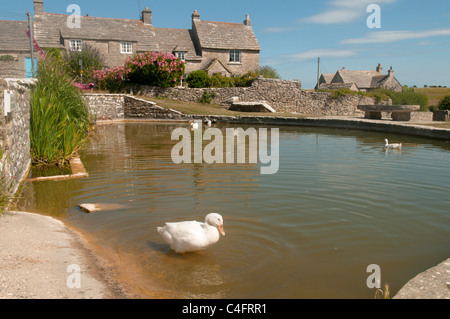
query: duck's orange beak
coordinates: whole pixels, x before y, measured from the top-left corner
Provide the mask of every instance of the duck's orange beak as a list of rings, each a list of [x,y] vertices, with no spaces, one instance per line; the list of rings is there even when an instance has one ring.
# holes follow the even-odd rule
[[[225,232],[222,224],[221,226],[219,226],[217,227],[221,235],[222,234],[224,236],[225,236]]]

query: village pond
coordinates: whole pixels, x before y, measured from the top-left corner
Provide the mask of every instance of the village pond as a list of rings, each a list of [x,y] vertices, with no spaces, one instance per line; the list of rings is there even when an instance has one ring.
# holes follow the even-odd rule
[[[77,180],[35,182],[24,185],[17,209],[56,217],[89,235],[92,240],[117,261],[120,277],[147,298],[374,298],[375,290],[367,287],[367,267],[374,264],[379,266],[382,285],[388,283],[392,294],[396,293],[409,279],[450,257],[450,222],[448,188],[450,177],[450,144],[438,140],[362,131],[298,127],[279,127],[279,169],[274,175],[262,175],[259,163],[221,164],[191,163],[175,164],[171,158],[171,151],[178,141],[171,140],[171,132],[185,123],[116,123],[98,126],[86,147],[78,152],[90,177]],[[215,245],[200,253],[176,254],[163,241],[156,229],[166,222],[193,220],[203,221],[208,212],[217,212],[223,215],[226,235]],[[105,203],[114,208],[87,215],[77,206],[84,203]],[[385,150],[384,138],[404,144],[402,150]],[[215,125],[224,132],[228,126]]]

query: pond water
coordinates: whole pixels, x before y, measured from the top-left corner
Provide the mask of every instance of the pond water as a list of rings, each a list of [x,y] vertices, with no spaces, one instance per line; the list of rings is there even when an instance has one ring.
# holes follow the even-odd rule
[[[367,288],[367,267],[372,264],[380,265],[382,285],[388,283],[393,295],[412,277],[450,257],[450,221],[448,188],[450,179],[450,145],[443,141],[372,132],[302,127],[280,127],[279,171],[272,175],[260,175],[260,164],[173,164],[170,151],[178,141],[171,141],[171,130],[187,124],[161,123],[120,123],[100,126],[85,148],[78,153],[91,177],[81,180],[30,183],[25,186],[17,208],[56,217],[89,234],[100,246],[114,254],[122,266],[123,277],[147,297],[186,298],[374,298],[375,290]],[[155,229],[167,221],[202,220],[209,211],[223,214],[226,234],[218,243],[203,252],[179,255],[171,251]],[[82,203],[106,203],[119,205],[117,209],[85,214],[76,206]],[[384,149],[384,138],[404,144],[401,151]],[[224,131],[226,126],[216,125]]]

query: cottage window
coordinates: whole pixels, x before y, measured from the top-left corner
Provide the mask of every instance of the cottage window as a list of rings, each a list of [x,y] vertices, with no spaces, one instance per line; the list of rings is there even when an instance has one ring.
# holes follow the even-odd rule
[[[230,58],[229,62],[236,63],[240,63],[241,61],[240,50],[230,50]]]
[[[175,52],[175,56],[179,59],[184,62],[186,61],[186,56],[185,52]]]
[[[82,40],[75,39],[71,39],[73,40],[70,40],[70,50],[75,51],[82,51]]]
[[[132,46],[132,42],[121,42],[121,53],[124,54],[132,54],[133,52]]]

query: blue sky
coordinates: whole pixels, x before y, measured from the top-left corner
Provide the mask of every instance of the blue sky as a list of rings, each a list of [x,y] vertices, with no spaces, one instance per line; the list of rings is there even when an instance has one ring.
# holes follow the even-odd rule
[[[79,4],[82,15],[117,18],[139,19],[139,10],[148,6],[153,12],[153,23],[154,27],[190,29],[191,23],[191,15],[195,8],[200,14],[200,19],[207,20],[233,22],[242,22],[246,14],[250,14],[253,28],[262,48],[261,55],[261,65],[268,65],[274,67],[284,79],[300,79],[304,88],[313,88],[317,77],[317,57],[321,57],[321,73],[334,73],[343,67],[349,70],[374,70],[379,62],[383,65],[385,74],[391,65],[395,69],[395,75],[401,84],[422,86],[427,85],[445,85],[450,87],[450,0],[318,0],[274,1],[265,0],[227,1],[193,0],[186,1],[148,0],[44,0],[44,11],[55,13],[65,13],[69,4]],[[26,20],[25,11],[33,12],[33,0],[17,0],[11,1],[1,0],[0,20]],[[367,19],[373,12],[367,12],[368,4],[376,4],[380,7],[381,17],[381,28],[368,28]]]

